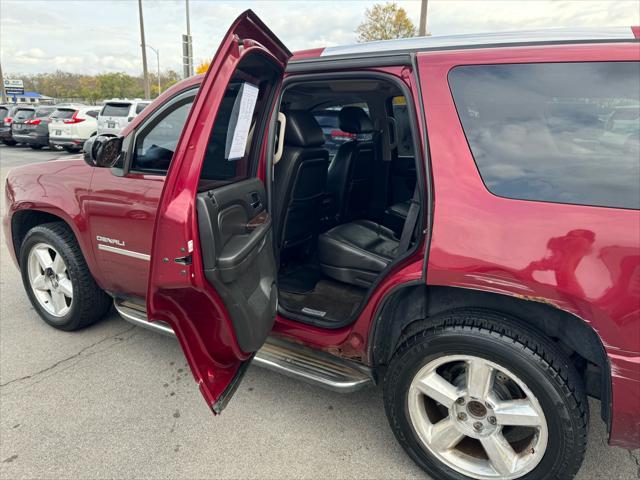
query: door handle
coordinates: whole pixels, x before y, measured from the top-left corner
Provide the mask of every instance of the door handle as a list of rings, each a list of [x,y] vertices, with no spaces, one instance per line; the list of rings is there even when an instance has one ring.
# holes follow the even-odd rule
[[[250,205],[254,210],[261,206],[262,203],[260,197],[257,192],[252,192],[249,196],[249,203]]]

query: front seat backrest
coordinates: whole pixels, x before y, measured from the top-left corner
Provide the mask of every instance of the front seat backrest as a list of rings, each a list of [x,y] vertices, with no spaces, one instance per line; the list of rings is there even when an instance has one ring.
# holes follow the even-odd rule
[[[328,192],[332,195],[334,204],[337,208],[337,219],[339,223],[345,222],[355,219],[367,218],[369,209],[372,184],[372,173],[374,169],[374,125],[367,113],[360,107],[348,106],[342,108],[339,114],[339,128],[343,131],[355,134],[355,139],[345,143],[340,146],[329,168],[328,177]]]
[[[275,165],[274,176],[275,189],[274,202],[277,223],[280,227],[277,237],[277,243],[282,249],[309,242],[317,233],[320,217],[320,211],[327,179],[328,159],[328,152],[324,147],[324,134],[316,119],[309,112],[302,110],[291,110],[285,113],[286,121],[283,152],[280,161]]]

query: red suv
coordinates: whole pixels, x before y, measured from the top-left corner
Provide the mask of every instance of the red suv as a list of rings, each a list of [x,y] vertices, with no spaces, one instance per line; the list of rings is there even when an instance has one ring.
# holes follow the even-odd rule
[[[631,448],[640,445],[640,188],[639,135],[640,31],[637,27],[585,32],[575,30],[405,39],[291,53],[250,10],[233,22],[205,77],[193,77],[170,89],[134,119],[119,138],[99,136],[85,144],[85,159],[69,159],[14,169],[7,178],[5,232],[32,304],[48,324],[68,331],[97,322],[114,303],[121,315],[133,323],[177,336],[203,396],[215,414],[222,412],[252,362],[344,393],[375,383],[382,384],[389,423],[404,450],[437,479],[569,479],[578,471],[587,446],[588,396],[599,397],[611,444]],[[337,112],[340,131],[351,135],[330,157],[317,116],[326,111]]]

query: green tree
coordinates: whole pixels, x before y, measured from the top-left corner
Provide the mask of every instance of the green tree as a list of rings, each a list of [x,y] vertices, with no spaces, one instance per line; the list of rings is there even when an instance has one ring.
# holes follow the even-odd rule
[[[371,9],[367,8],[365,12],[365,20],[355,29],[358,36],[358,41],[363,42],[411,37],[415,36],[416,32],[416,28],[408,16],[406,11],[394,3],[390,2],[385,4],[376,4]]]
[[[83,101],[90,104],[96,104],[105,99],[116,98],[142,98],[144,94],[143,81],[142,76],[132,76],[123,72],[105,73],[94,75],[78,74],[60,71],[52,73],[28,74],[7,74],[7,78],[20,78],[24,80],[25,90],[38,92],[44,95],[53,97],[59,100],[66,100]],[[181,80],[180,74],[173,70],[161,72],[160,78],[163,91]],[[156,74],[151,73],[151,82],[154,98],[157,94],[157,78]]]

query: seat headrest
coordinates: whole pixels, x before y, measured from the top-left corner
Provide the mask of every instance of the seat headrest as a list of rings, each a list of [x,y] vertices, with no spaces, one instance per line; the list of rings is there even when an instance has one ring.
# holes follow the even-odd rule
[[[340,130],[350,133],[358,134],[365,133],[370,133],[374,131],[374,125],[367,113],[362,108],[353,106],[346,106],[341,109],[338,116]]]
[[[310,112],[303,110],[290,110],[285,113],[286,119],[286,123],[284,141],[286,145],[301,147],[317,147],[323,145],[325,141],[324,135],[320,126],[314,117]]]

